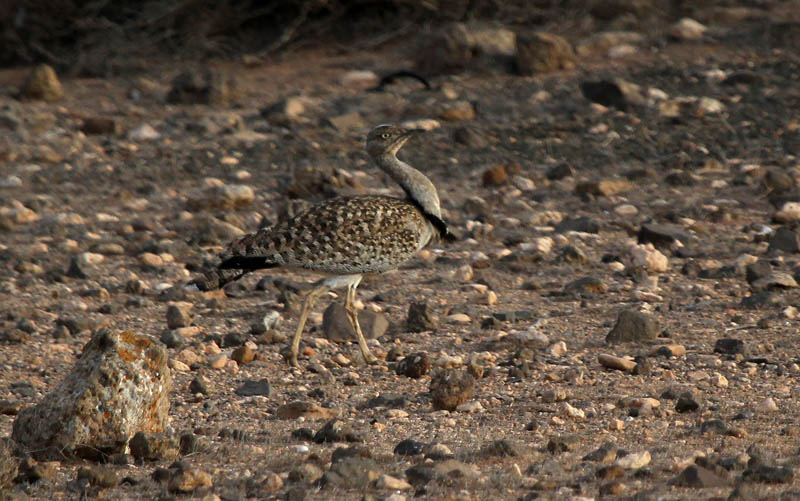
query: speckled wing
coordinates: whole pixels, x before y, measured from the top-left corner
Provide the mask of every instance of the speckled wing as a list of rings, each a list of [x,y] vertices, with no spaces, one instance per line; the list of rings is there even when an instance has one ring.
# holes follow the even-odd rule
[[[227,252],[223,253],[220,268],[254,269],[281,266],[300,267],[312,270],[340,274],[378,272],[393,269],[412,257],[430,241],[434,230],[429,222],[416,206],[404,200],[379,196],[336,198],[315,206],[300,214],[273,227],[244,236],[231,244]]]

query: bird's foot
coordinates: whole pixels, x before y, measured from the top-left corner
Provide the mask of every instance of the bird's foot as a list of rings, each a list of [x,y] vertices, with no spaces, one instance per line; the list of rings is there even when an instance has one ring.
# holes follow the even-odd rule
[[[300,366],[298,360],[296,356],[295,356],[288,358],[288,362],[290,366],[296,368],[300,368]]]

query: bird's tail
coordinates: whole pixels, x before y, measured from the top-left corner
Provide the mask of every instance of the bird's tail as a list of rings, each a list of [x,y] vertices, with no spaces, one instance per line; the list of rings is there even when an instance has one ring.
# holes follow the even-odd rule
[[[216,268],[205,273],[187,284],[187,287],[195,287],[201,291],[209,291],[219,289],[229,283],[237,280],[249,272],[251,270],[229,269],[222,269]]]

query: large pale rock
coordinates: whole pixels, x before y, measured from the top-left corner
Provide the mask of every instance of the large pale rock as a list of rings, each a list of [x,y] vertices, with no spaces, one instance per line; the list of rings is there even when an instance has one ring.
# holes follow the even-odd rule
[[[168,423],[169,395],[172,383],[165,347],[150,339],[127,331],[118,333],[102,328],[85,346],[81,357],[69,375],[36,405],[21,410],[13,425],[12,438],[23,448],[29,450],[38,458],[59,459],[65,455],[92,458],[105,454],[122,452],[129,439],[139,431],[162,432]]]

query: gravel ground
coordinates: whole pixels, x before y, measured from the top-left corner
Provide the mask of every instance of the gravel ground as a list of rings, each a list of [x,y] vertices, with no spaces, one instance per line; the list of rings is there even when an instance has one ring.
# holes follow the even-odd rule
[[[647,32],[627,49],[579,50],[574,67],[532,76],[518,76],[497,65],[431,78],[432,90],[406,78],[374,93],[372,75],[412,65],[403,47],[337,55],[310,49],[279,62],[216,61],[199,70],[237,77],[206,105],[174,103],[180,68],[160,63],[133,78],[63,79],[63,97],[55,101],[16,99],[28,69],[0,71],[0,437],[10,436],[17,413],[37,402],[68,374],[92,335],[103,328],[145,335],[166,342],[173,382],[167,435],[182,447],[145,461],[131,452],[99,462],[71,459],[24,465],[4,495],[14,499],[76,499],[83,494],[121,500],[189,496],[207,499],[596,499],[799,499],[800,355],[793,340],[798,329],[800,97],[800,28],[786,2],[779,2],[755,21],[709,23],[709,31],[694,40]],[[440,191],[444,215],[459,234],[457,242],[435,244],[395,272],[365,278],[359,289],[360,307],[389,322],[369,344],[381,363],[364,367],[356,343],[329,341],[322,312],[342,294],[319,301],[303,338],[300,370],[288,368],[282,353],[298,319],[298,289],[316,277],[285,269],[252,274],[220,293],[189,293],[179,287],[209,265],[226,242],[334,195],[401,192],[369,163],[362,142],[371,125],[409,121],[432,130],[407,144],[400,156],[429,175]],[[240,390],[247,381],[263,383],[253,396]]]

